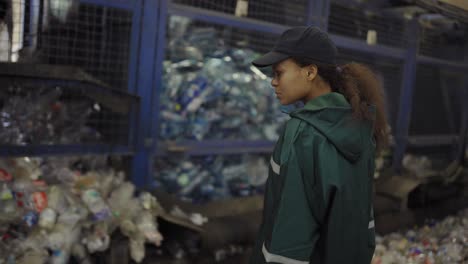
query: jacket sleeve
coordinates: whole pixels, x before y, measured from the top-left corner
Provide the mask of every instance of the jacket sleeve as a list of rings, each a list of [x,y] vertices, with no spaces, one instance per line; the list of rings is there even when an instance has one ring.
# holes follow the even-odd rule
[[[301,134],[295,145],[295,156],[300,169],[300,179],[301,179],[305,203],[304,208],[309,211],[315,225],[314,236],[316,240],[315,246],[311,249],[308,256],[311,263],[331,264],[346,263],[348,261],[340,262],[331,262],[327,255],[328,250],[337,256],[340,251],[339,241],[333,241],[336,237],[333,228],[340,227],[345,224],[346,218],[342,213],[341,203],[337,201],[339,189],[335,184],[334,178],[341,173],[338,164],[334,164],[337,154],[335,149],[327,139],[313,131],[308,130]],[[334,248],[336,244],[338,247]]]
[[[300,145],[293,145],[290,149],[289,160],[280,166],[279,174],[279,179],[283,180],[281,194],[279,195],[278,208],[276,209],[274,223],[270,235],[267,235],[265,242],[262,248],[263,255],[267,263],[296,264],[305,264],[309,263],[310,257],[313,253],[319,238],[319,220],[310,205],[315,198],[312,189],[314,188],[313,161],[312,156],[303,154],[313,152],[314,142],[307,139],[297,138],[296,142],[300,142]],[[305,163],[306,167],[302,168],[301,165]],[[279,164],[279,160],[273,161]]]
[[[320,135],[310,133],[303,134],[301,140],[296,141],[300,146],[296,146],[297,160],[300,167],[302,181],[305,189],[304,193],[312,216],[317,227],[316,232],[317,242],[310,255],[310,263],[332,264],[349,263],[369,263],[373,251],[369,243],[373,242],[369,240],[374,234],[373,226],[369,220],[373,220],[367,211],[367,199],[367,183],[363,182],[355,177],[350,181],[345,183],[346,175],[358,176],[351,171],[357,166],[362,166],[356,164],[351,166],[348,162],[344,160],[330,142]],[[370,176],[367,181],[373,181]],[[350,188],[350,184],[355,187]],[[372,169],[363,171],[372,171]]]

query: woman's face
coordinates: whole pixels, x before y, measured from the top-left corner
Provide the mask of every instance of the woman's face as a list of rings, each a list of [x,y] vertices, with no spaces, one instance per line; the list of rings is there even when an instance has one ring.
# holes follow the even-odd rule
[[[274,75],[271,83],[274,88],[277,97],[282,105],[288,105],[296,102],[300,100],[305,101],[310,93],[311,87],[310,77],[310,72],[305,68],[301,67],[295,63],[292,59],[288,59],[277,64],[273,65],[273,71]]]

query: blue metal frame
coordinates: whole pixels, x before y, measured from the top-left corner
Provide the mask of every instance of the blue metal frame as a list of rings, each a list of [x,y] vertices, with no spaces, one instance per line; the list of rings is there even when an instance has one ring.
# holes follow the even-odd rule
[[[169,0],[81,0],[79,2],[129,10],[133,12],[128,84],[128,92],[141,98],[140,109],[135,109],[138,113],[138,118],[130,121],[131,127],[129,138],[130,145],[136,147],[99,145],[44,146],[20,146],[0,149],[0,156],[14,156],[23,155],[27,148],[27,154],[36,156],[51,155],[109,154],[132,155],[131,178],[136,185],[140,187],[144,186],[152,175],[154,155],[159,154],[163,155],[168,153],[161,151],[156,153],[156,150],[163,149],[156,141],[159,121],[160,94],[159,90],[162,85],[162,69],[165,56],[167,15],[177,15],[212,23],[279,35],[288,27],[281,25],[233,15],[173,3]],[[455,71],[464,72],[468,70],[468,65],[464,63],[457,63],[418,55],[418,34],[417,23],[413,22],[410,32],[412,41],[407,50],[400,49],[382,45],[369,45],[364,41],[332,34],[329,35],[338,47],[390,58],[398,59],[404,61],[404,68],[400,106],[396,131],[396,146],[394,160],[395,168],[400,169],[403,155],[409,140],[408,133],[412,103],[413,88],[415,80],[417,63],[434,65],[448,68]],[[194,142],[191,141],[168,146],[169,152],[176,152],[184,149],[188,155],[230,154],[239,153],[262,153],[271,152],[274,143],[269,141],[221,140]],[[322,0],[310,0],[307,9],[307,25],[315,25],[327,30],[330,1]]]
[[[163,148],[159,149],[156,153],[159,156],[165,156],[172,153],[183,153],[192,156],[215,155],[233,154],[252,153],[262,154],[263,153],[272,153],[275,143],[275,142],[264,140],[251,141],[241,140],[206,140],[204,141],[195,141],[173,142],[166,142]]]
[[[57,86],[82,92],[82,94],[101,102],[108,103],[107,99],[102,101],[103,95],[113,97],[112,103],[121,106],[127,106],[134,108],[139,102],[139,98],[120,90],[111,88],[102,83],[91,78],[76,70],[79,69],[74,67],[43,65],[39,67],[36,65],[25,65],[6,63],[0,63],[2,70],[0,78],[3,84],[21,82],[21,84],[36,84],[39,82],[52,87]],[[126,143],[117,145],[95,143],[48,145],[41,144],[35,145],[2,145],[0,148],[0,157],[27,156],[46,156],[69,155],[85,155],[92,154],[107,155],[111,154],[122,155],[129,155],[133,154],[133,146],[130,140]],[[65,71],[54,71],[57,67]],[[126,111],[125,107],[120,107],[120,111]],[[132,116],[131,112],[128,116]],[[18,70],[23,69],[23,71]]]
[[[153,76],[154,76],[153,82],[154,92],[152,97],[153,101],[152,110],[152,121],[151,134],[153,139],[152,146],[153,151],[150,155],[146,157],[148,161],[149,170],[147,171],[148,175],[144,176],[146,181],[146,188],[150,188],[154,186],[151,182],[152,182],[151,178],[153,174],[153,159],[159,154],[156,152],[158,149],[157,139],[159,134],[159,121],[160,99],[162,83],[163,69],[163,63],[165,58],[166,52],[166,38],[167,16],[167,8],[169,0],[159,0],[158,29],[157,35],[156,37],[157,47],[155,63]]]
[[[150,47],[150,41],[143,45],[141,41],[149,41],[151,36],[155,36],[155,32],[151,32],[155,27],[157,17],[153,16],[152,13],[157,13],[158,7],[158,0],[80,0],[81,3],[86,3],[103,6],[128,10],[132,10],[132,26],[131,33],[128,78],[128,87],[127,91],[131,94],[138,95],[141,100],[139,109],[132,109],[131,119],[129,121],[129,134],[128,141],[130,146],[135,146],[135,149],[131,151],[127,148],[119,148],[102,146],[88,147],[81,145],[64,147],[54,146],[49,149],[40,147],[37,154],[46,153],[66,154],[71,153],[116,154],[127,155],[133,155],[130,176],[131,180],[138,186],[145,185],[147,176],[151,173],[152,165],[149,165],[151,158],[151,148],[147,145],[148,138],[152,138],[149,133],[151,124],[150,118],[152,114],[149,109],[152,103],[151,96],[153,84],[151,79],[152,75],[151,70],[154,65],[151,61],[152,57],[147,52],[151,53],[154,50],[155,46]]]
[[[461,93],[460,91],[461,99],[462,113],[461,117],[460,136],[459,134],[460,139],[460,143],[459,148],[457,151],[457,158],[463,163],[464,163],[465,158],[465,153],[466,149],[468,146],[468,104],[466,103],[468,100],[468,77],[466,77],[464,81],[464,83]],[[462,103],[465,102],[464,104]]]
[[[413,88],[415,81],[417,63],[441,66],[457,71],[468,71],[468,65],[418,55],[419,43],[419,32],[417,21],[413,21],[408,31],[411,41],[406,49],[396,48],[384,45],[368,45],[365,41],[333,34],[329,35],[338,47],[368,54],[400,60],[404,62],[404,68],[399,111],[396,132],[396,143],[394,161],[394,165],[397,169],[401,168],[401,161],[408,143],[416,145],[425,144],[449,144],[456,136],[450,135],[441,142],[440,137],[435,138],[419,138],[413,139],[408,137],[408,130],[412,105]],[[161,0],[160,8],[169,9],[159,13],[158,48],[155,70],[155,83],[161,86],[161,70],[164,54],[165,36],[166,20],[165,15],[177,15],[201,21],[238,28],[279,35],[289,27],[281,25],[209,10],[173,3],[168,0]],[[265,141],[225,140],[212,140],[208,141],[196,142],[191,141],[174,144],[158,145],[154,141],[155,155],[164,155],[175,152],[182,152],[188,155],[200,155],[246,153],[263,153],[271,151],[274,142]],[[325,0],[310,0],[307,10],[307,25],[315,25],[327,30],[330,2]],[[156,91],[153,109],[153,124],[158,124],[159,97]],[[153,125],[154,138],[157,138],[157,126]]]
[[[136,0],[78,0],[80,1],[80,3],[97,5],[107,7],[118,8],[120,9],[133,10],[137,2],[140,2]]]
[[[160,1],[156,0],[140,0],[142,11],[141,16],[139,50],[138,54],[139,58],[137,80],[137,95],[141,97],[140,109],[137,127],[135,133],[136,151],[132,159],[131,178],[134,184],[138,187],[143,187],[148,181],[149,177],[152,173],[153,169],[152,158],[154,154],[153,141],[153,125],[155,89],[155,64],[157,55],[156,52],[157,48],[159,13],[158,13]]]
[[[452,110],[450,97],[449,96],[449,87],[447,87],[447,75],[446,77],[443,71],[441,71],[440,74],[441,75],[439,80],[441,93],[442,97],[441,96],[442,104],[443,106],[445,111],[450,133],[456,133],[456,122],[454,114]]]
[[[187,17],[192,19],[229,26],[239,28],[274,34],[280,34],[289,27],[276,24],[243,17],[239,17],[232,15],[204,9],[171,3],[169,6],[169,14]],[[406,54],[404,50],[383,45],[368,45],[365,41],[337,35],[333,34],[329,34],[330,38],[334,41],[337,47],[353,50],[365,53],[370,53],[386,57],[398,59],[404,59]],[[310,6],[315,9],[315,4]],[[307,20],[313,21],[311,18]],[[323,6],[321,3],[319,6]]]
[[[444,146],[448,146],[452,145],[459,140],[459,135],[457,134],[441,134],[443,135],[437,134],[439,135],[434,135],[412,136],[408,136],[407,140],[408,144],[408,146],[415,147],[427,147]]]
[[[285,26],[243,17],[239,17],[229,14],[178,4],[168,3],[168,11],[170,15],[175,15],[187,17],[192,19],[250,30],[275,34],[280,34],[289,27]],[[381,56],[398,59],[405,59],[407,54],[407,50],[392,47],[384,45],[368,45],[365,41],[333,34],[329,34],[338,47]],[[464,72],[468,70],[468,63],[460,63],[419,55],[417,58],[418,63],[438,66],[448,68],[455,71]],[[314,25],[318,24],[316,13],[329,15],[329,3],[322,3],[329,1],[322,0],[320,1],[310,0],[307,11],[308,15],[307,24]],[[409,40],[415,37],[410,35]]]
[[[160,5],[159,6],[158,33],[157,44],[157,48],[154,73],[155,79],[154,81],[155,85],[155,89],[153,97],[153,119],[152,134],[154,139],[153,149],[158,150],[157,140],[159,133],[159,124],[160,97],[162,84],[163,72],[163,63],[165,58],[166,52],[166,33],[168,14],[168,4],[171,0],[159,0]]]
[[[129,65],[128,88],[128,92],[132,94],[136,94],[137,90],[137,84],[136,80],[137,80],[138,69],[140,41],[141,15],[142,17],[142,0],[135,0],[134,3],[135,3],[132,14],[132,27],[131,31],[130,52]]]
[[[134,6],[132,14],[132,25],[131,34],[129,62],[128,75],[128,82],[127,91],[131,94],[137,94],[137,77],[138,71],[140,36],[141,21],[142,7],[142,0],[138,0],[134,2]],[[139,109],[132,109],[131,119],[129,121],[130,126],[129,131],[128,141],[132,146],[136,146],[136,130],[138,123],[137,117]]]
[[[108,155],[112,154],[119,155],[130,155],[134,153],[131,148],[127,146],[98,145],[90,145],[76,144],[74,145],[39,145],[17,146],[2,146],[0,149],[0,157],[13,157],[36,156],[52,156],[63,155],[61,156],[70,155],[87,155],[91,154]]]
[[[390,58],[402,60],[405,59],[406,53],[404,49],[396,48],[384,45],[369,45],[366,41],[347,37],[342,36],[334,34],[329,34],[330,37],[336,45],[337,47],[356,51],[369,54]]]
[[[196,20],[208,22],[223,25],[250,30],[274,34],[280,34],[288,28],[288,27],[268,22],[261,21],[249,18],[244,17],[240,17],[228,14],[215,11],[209,10],[173,3],[168,3],[168,11],[170,15],[174,15],[186,17]]]
[[[331,5],[330,1],[326,0],[309,0],[308,3],[307,12],[307,16],[306,25],[311,26],[316,26],[322,29],[322,30],[327,31],[328,27],[328,21],[330,6]]]
[[[406,53],[407,53],[404,65],[402,83],[400,97],[400,104],[395,133],[395,148],[393,158],[393,167],[397,172],[401,171],[402,162],[408,142],[408,133],[410,122],[413,98],[413,94],[416,77],[417,62],[417,58],[419,50],[419,44],[420,30],[418,21],[414,18],[409,24],[406,32],[409,36],[409,46]]]
[[[468,63],[466,62],[453,62],[445,60],[430,57],[421,55],[417,56],[417,58],[418,64],[431,65],[441,67],[452,71],[466,73],[468,70]]]
[[[41,3],[40,0],[32,0],[28,3],[30,4],[30,9],[29,20],[30,18],[29,25],[29,30],[31,37],[29,40],[28,46],[33,48],[33,50],[36,49],[37,45],[38,30],[40,7]]]

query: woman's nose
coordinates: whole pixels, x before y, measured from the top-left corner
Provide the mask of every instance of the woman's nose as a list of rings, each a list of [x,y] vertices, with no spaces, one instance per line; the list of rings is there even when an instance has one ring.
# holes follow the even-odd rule
[[[276,78],[273,78],[271,82],[271,85],[274,87],[278,86],[278,82]]]

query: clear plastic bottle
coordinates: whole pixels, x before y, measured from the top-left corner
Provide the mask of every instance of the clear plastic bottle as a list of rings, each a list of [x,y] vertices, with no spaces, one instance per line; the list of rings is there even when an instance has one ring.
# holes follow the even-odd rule
[[[160,246],[163,239],[163,237],[159,231],[157,229],[156,220],[154,216],[149,212],[145,210],[137,219],[137,227],[140,232],[144,235],[147,240],[157,246]]]
[[[5,221],[3,222],[8,222],[18,216],[18,214],[15,200],[14,199],[14,195],[9,186],[5,183],[3,183],[0,188],[0,220]]]
[[[52,253],[51,260],[50,260],[52,264],[64,264],[68,263],[71,253],[72,246],[78,242],[81,235],[81,226],[67,226],[60,223],[55,226],[53,231],[48,235],[48,246]]]
[[[68,168],[59,168],[59,169],[55,171],[56,176],[59,181],[63,184],[68,187],[70,187],[74,184],[77,177],[77,176],[76,172],[73,171]]]
[[[92,264],[91,260],[88,253],[86,249],[83,245],[79,243],[76,243],[72,245],[71,254],[73,256],[77,259],[78,263],[83,264]]]
[[[55,225],[57,218],[57,214],[54,210],[50,208],[46,208],[41,212],[39,220],[39,226],[42,228],[49,230],[53,229]]]
[[[87,206],[92,213],[93,215],[93,219],[96,221],[101,221],[109,219],[112,215],[110,210],[101,196],[100,193],[93,189],[89,189],[84,191],[81,196],[83,201]]]
[[[130,239],[129,245],[131,258],[136,262],[139,263],[141,263],[145,256],[145,239],[142,237],[137,237],[139,238],[134,238]]]
[[[24,179],[18,179],[13,182],[12,186],[12,190],[14,193],[17,206],[19,210],[26,210],[33,209],[31,204],[30,201],[30,196],[34,190],[34,186],[32,182],[32,181]]]

